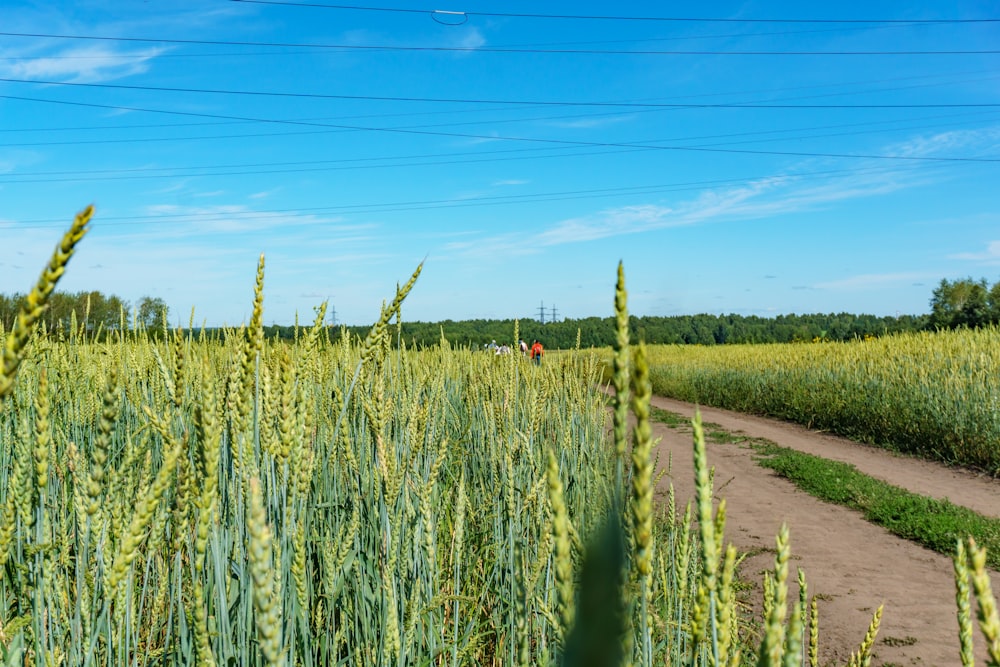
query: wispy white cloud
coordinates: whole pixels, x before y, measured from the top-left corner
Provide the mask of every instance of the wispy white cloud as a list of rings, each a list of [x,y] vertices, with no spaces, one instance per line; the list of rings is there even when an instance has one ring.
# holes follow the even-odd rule
[[[280,188],[275,188],[273,189],[254,193],[249,195],[249,199],[261,199],[269,197],[277,192]]]
[[[967,153],[970,149],[981,154],[988,154],[994,152],[1000,145],[1000,126],[993,126],[966,130],[954,130],[927,135],[923,135],[894,144],[886,148],[885,152],[889,154],[911,157],[939,157],[960,152]]]
[[[45,80],[57,80],[67,82],[100,82],[118,79],[148,71],[153,60],[168,48],[121,49],[105,44],[93,44],[46,51],[38,51],[28,54],[5,51],[5,55],[19,59],[0,62],[0,73],[6,78]]]
[[[376,226],[370,223],[360,224],[344,224],[344,217],[289,211],[259,211],[242,204],[219,204],[208,206],[197,206],[163,203],[149,205],[143,208],[143,214],[150,217],[145,220],[146,224],[138,228],[130,227],[124,234],[153,238],[194,237],[222,234],[241,234],[279,232],[274,238],[277,243],[282,244],[295,242],[300,232],[314,237],[318,228],[322,229],[324,238],[334,239],[343,243],[345,238],[362,235],[367,237]]]
[[[898,167],[871,159],[858,164],[856,169],[840,175],[832,173],[818,181],[794,171],[756,180],[740,186],[708,189],[691,199],[667,204],[661,202],[636,204],[604,209],[589,215],[559,221],[545,229],[527,234],[507,234],[488,237],[475,241],[450,244],[446,249],[459,254],[482,256],[507,253],[517,255],[539,253],[544,247],[589,241],[674,227],[725,221],[748,220],[823,208],[838,202],[882,195],[931,184],[947,177],[939,172],[915,169],[910,165]],[[950,132],[897,144],[883,149],[887,153],[925,156],[946,151],[954,147],[975,144],[985,150],[995,150],[1000,144],[1000,127],[975,130]],[[959,258],[990,261],[993,255],[970,253]],[[817,164],[802,164],[797,169],[816,171]]]
[[[486,45],[487,41],[478,28],[472,27],[465,31],[456,43],[457,47],[465,49],[477,49]]]
[[[185,179],[153,190],[146,191],[144,194],[149,195],[158,195],[178,192],[184,189],[190,180]]]
[[[559,245],[567,243],[597,240],[605,237],[636,233],[679,223],[673,215],[677,212],[674,208],[657,205],[647,204],[606,209],[594,216],[565,220],[536,235],[536,244],[546,246]]]
[[[18,149],[7,149],[0,152],[0,174],[13,173],[22,168],[37,164],[43,161],[43,154],[34,151]]]
[[[985,251],[979,252],[970,252],[948,255],[948,259],[952,259],[979,262],[990,264],[996,264],[1000,263],[1000,240],[995,240],[988,243]]]
[[[576,119],[572,120],[552,120],[544,124],[554,127],[570,129],[590,129],[610,126],[619,124],[633,120],[635,116],[627,115],[618,115],[614,116],[598,117]]]
[[[529,238],[522,233],[510,232],[511,233],[497,234],[468,240],[447,242],[442,248],[445,254],[449,254],[484,259],[503,260],[509,256],[531,254],[538,252],[539,248],[533,248]]]
[[[531,181],[519,179],[505,179],[501,180],[494,181],[491,185],[495,187],[510,186],[516,186],[528,184]]]
[[[696,224],[714,219],[724,219],[758,217],[778,212],[780,207],[770,202],[756,203],[755,198],[778,187],[785,182],[785,178],[761,179],[742,187],[707,191],[691,200],[674,205],[650,204],[631,205],[605,209],[591,215],[561,221],[545,229],[527,234],[508,233],[474,241],[450,243],[446,250],[474,255],[531,254],[539,252],[546,247],[598,240],[610,237],[646,232],[658,229]]]

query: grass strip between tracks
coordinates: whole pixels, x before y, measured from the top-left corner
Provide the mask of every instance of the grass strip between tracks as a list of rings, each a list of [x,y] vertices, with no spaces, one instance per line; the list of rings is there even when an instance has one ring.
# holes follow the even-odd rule
[[[988,517],[944,499],[937,499],[911,492],[860,472],[855,466],[783,447],[772,441],[727,431],[715,424],[704,423],[706,439],[709,443],[748,445],[756,452],[755,461],[760,465],[791,481],[799,488],[820,500],[860,511],[867,520],[888,530],[896,536],[913,541],[947,556],[954,554],[956,541],[970,535],[981,545],[987,548],[989,567],[1000,568],[1000,519]],[[652,418],[674,429],[690,424],[683,416],[653,407]]]

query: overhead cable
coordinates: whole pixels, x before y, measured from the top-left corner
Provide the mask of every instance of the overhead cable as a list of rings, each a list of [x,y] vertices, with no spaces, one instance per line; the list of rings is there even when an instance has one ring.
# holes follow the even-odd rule
[[[204,40],[141,37],[121,37],[40,33],[0,32],[0,36],[125,42],[242,46],[328,49],[351,51],[453,52],[468,53],[569,54],[610,55],[713,56],[876,56],[985,55],[1000,54],[1000,50],[993,49],[895,50],[841,50],[819,51],[793,50],[782,51],[764,50],[669,50],[587,49],[547,49],[516,47],[495,47],[423,46],[338,44]]]
[[[967,24],[1000,22],[1000,18],[940,19],[891,19],[869,18],[834,19],[830,18],[810,19],[776,18],[735,18],[599,15],[525,13],[402,8],[331,4],[310,2],[289,2],[281,0],[230,0],[238,3],[377,12],[417,14],[438,14],[474,16],[498,18],[518,18],[578,20],[649,21],[695,23],[764,23],[793,24],[883,24],[905,23],[926,24]]]
[[[20,84],[156,92],[297,98],[377,101],[382,102],[408,102],[536,106],[603,107],[629,109],[668,108],[685,109],[901,109],[926,108],[985,108],[1000,107],[1000,102],[891,104],[781,104],[764,102],[740,103],[687,103],[671,102],[667,103],[557,100],[509,100],[490,98],[454,98],[358,95],[294,92],[261,91],[154,86],[9,78],[0,78],[0,83],[11,83]],[[0,96],[16,99],[12,96]]]
[[[626,148],[648,148],[654,150],[804,157],[826,157],[833,158],[944,162],[996,163],[1000,160],[995,157],[950,157],[870,154],[856,154],[792,151],[776,151],[680,146],[668,146],[615,142],[601,142],[532,137],[489,135],[400,128],[373,127],[261,118],[242,116],[109,105],[60,100],[49,100],[16,96],[0,95],[0,99],[13,99],[96,108],[233,120],[315,127],[325,127],[370,132],[378,132],[420,136],[447,137],[469,139],[484,139],[492,141],[510,141],[558,145]]]

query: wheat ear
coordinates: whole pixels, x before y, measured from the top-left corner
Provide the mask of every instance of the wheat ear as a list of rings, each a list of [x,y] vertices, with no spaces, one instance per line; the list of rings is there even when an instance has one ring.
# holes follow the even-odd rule
[[[271,530],[267,523],[259,478],[254,477],[249,480],[249,501],[247,507],[247,528],[249,535],[249,568],[253,583],[253,598],[255,613],[255,620],[260,640],[260,647],[268,667],[277,667],[285,664],[282,648],[282,624],[278,598],[275,594],[275,579],[273,567],[274,556]]]
[[[613,429],[616,455],[618,460],[617,483],[621,485],[621,461],[625,454],[627,435],[627,421],[629,398],[629,339],[627,297],[623,264],[620,262],[618,266],[618,275],[615,293],[614,306],[616,327],[615,334],[612,383],[615,390],[613,420]]]
[[[554,452],[549,448],[548,455],[547,477],[549,497],[552,509],[552,530],[555,543],[555,575],[563,637],[568,636],[573,624],[575,608],[573,580],[573,569],[569,531],[568,511],[565,503],[563,486],[559,477],[558,464]]]
[[[971,613],[969,577],[970,578],[968,553],[962,540],[957,540],[957,547],[953,562],[956,590],[957,615],[959,628],[960,652],[963,667],[970,667],[974,666],[973,635]]]
[[[974,539],[969,538],[968,550],[972,566],[971,572],[973,587],[978,605],[977,615],[981,630],[986,640],[989,659],[987,663],[990,666],[1000,665],[1000,617],[986,567],[986,549],[978,547]]]
[[[88,230],[87,226],[93,214],[93,206],[89,206],[77,215],[69,230],[65,233],[46,267],[41,274],[35,286],[21,305],[12,330],[5,342],[2,361],[0,365],[0,402],[12,392],[15,375],[24,355],[25,349],[38,321],[48,304],[48,300],[74,252],[76,246]]]

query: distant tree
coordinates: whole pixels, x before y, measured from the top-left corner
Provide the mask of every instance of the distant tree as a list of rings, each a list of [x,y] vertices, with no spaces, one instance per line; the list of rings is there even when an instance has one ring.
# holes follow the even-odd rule
[[[94,335],[99,331],[107,332],[118,330],[121,326],[123,314],[128,319],[129,306],[128,302],[113,294],[106,295],[98,291],[82,292],[77,295],[77,304],[74,308],[78,313],[77,320],[84,325],[86,330]]]
[[[115,295],[109,295],[104,303],[104,307],[101,313],[99,321],[104,325],[105,329],[112,330],[116,330],[120,328],[123,315],[128,319],[129,306],[128,302]]]
[[[989,314],[990,322],[994,324],[1000,324],[1000,279],[991,287],[987,296],[987,301],[989,309]]]
[[[942,280],[932,293],[929,326],[934,329],[953,328],[964,326],[972,328],[982,326],[990,322],[990,307],[988,302],[991,292],[985,279],[975,281],[971,278],[952,281]]]
[[[14,324],[15,319],[21,302],[24,298],[23,294],[4,295],[0,293],[0,321],[5,331],[10,331]]]
[[[78,321],[82,321],[83,313],[78,311],[76,307],[79,301],[75,294],[61,292],[55,292],[50,297],[48,305],[41,318],[47,331],[53,332],[62,328],[69,329],[72,319],[72,313],[77,312]]]
[[[41,317],[41,324],[45,331],[61,336],[70,334],[75,321],[77,334],[97,335],[99,331],[108,332],[116,329],[120,326],[121,314],[129,309],[128,303],[115,295],[106,295],[99,291],[89,291],[76,293],[56,292],[51,295],[47,306]],[[5,330],[10,330],[25,294],[4,295],[0,293],[0,320]]]
[[[164,318],[168,318],[169,310],[164,300],[160,298],[145,296],[140,299],[137,307],[138,311],[137,317],[139,322],[148,330],[155,330],[162,322]]]

